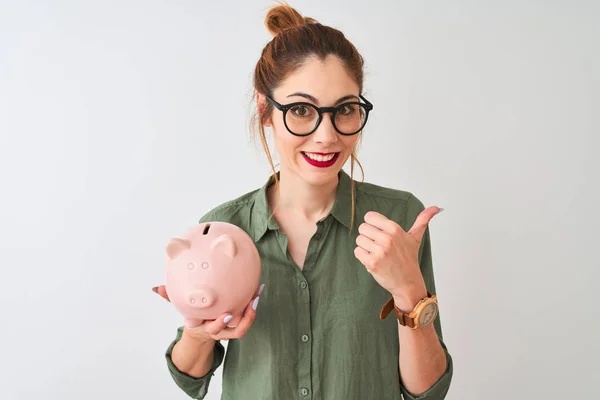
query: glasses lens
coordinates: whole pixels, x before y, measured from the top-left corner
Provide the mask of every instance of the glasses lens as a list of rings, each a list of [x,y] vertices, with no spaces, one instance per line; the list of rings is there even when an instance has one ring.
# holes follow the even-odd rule
[[[365,123],[367,113],[365,108],[362,104],[352,103],[348,103],[339,106],[335,115],[335,125],[340,132],[344,134],[352,134],[356,133],[362,129]]]
[[[310,133],[315,127],[320,117],[316,108],[307,104],[303,104],[301,105],[295,105],[288,110],[285,117],[287,126],[289,130],[298,135],[304,135]]]

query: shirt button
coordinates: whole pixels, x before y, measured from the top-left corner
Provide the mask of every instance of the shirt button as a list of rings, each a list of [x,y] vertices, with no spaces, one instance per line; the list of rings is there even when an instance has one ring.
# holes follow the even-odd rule
[[[309,392],[308,393],[308,389],[304,388],[301,389],[301,393],[303,396],[307,396]]]
[[[300,286],[303,290],[304,289],[307,287],[307,283],[304,281],[303,280],[300,284]]]
[[[304,342],[308,342],[309,338],[309,336],[305,334],[306,335],[302,335],[301,340]]]

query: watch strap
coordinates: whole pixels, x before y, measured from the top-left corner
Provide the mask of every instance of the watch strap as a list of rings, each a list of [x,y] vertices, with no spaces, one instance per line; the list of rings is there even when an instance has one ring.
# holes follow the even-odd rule
[[[380,319],[385,319],[393,311],[394,311],[399,322],[402,326],[406,326],[411,328],[415,328],[415,320],[409,316],[414,310],[410,313],[406,313],[397,308],[392,297],[385,303],[380,312]],[[433,296],[428,290],[427,294],[427,298],[431,298]]]
[[[395,306],[394,302],[392,297],[385,303],[380,312],[380,319],[384,319],[394,310]]]

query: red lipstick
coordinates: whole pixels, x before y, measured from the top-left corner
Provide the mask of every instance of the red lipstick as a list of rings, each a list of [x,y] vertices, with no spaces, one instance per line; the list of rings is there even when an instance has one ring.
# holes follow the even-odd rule
[[[334,153],[334,155],[332,159],[328,161],[320,161],[314,160],[310,158],[303,152],[301,154],[308,163],[316,167],[321,168],[326,168],[331,166],[335,164],[338,158],[340,153]],[[321,155],[325,156],[333,153],[323,153],[311,152],[311,154]]]

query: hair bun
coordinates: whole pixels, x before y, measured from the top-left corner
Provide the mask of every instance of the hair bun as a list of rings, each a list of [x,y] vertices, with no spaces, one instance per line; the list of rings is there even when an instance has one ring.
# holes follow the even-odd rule
[[[278,5],[280,6],[275,6],[270,9],[265,19],[265,24],[268,30],[274,38],[282,32],[291,29],[301,27],[310,23],[317,23],[317,21],[309,17],[304,17],[292,7],[285,5]]]

